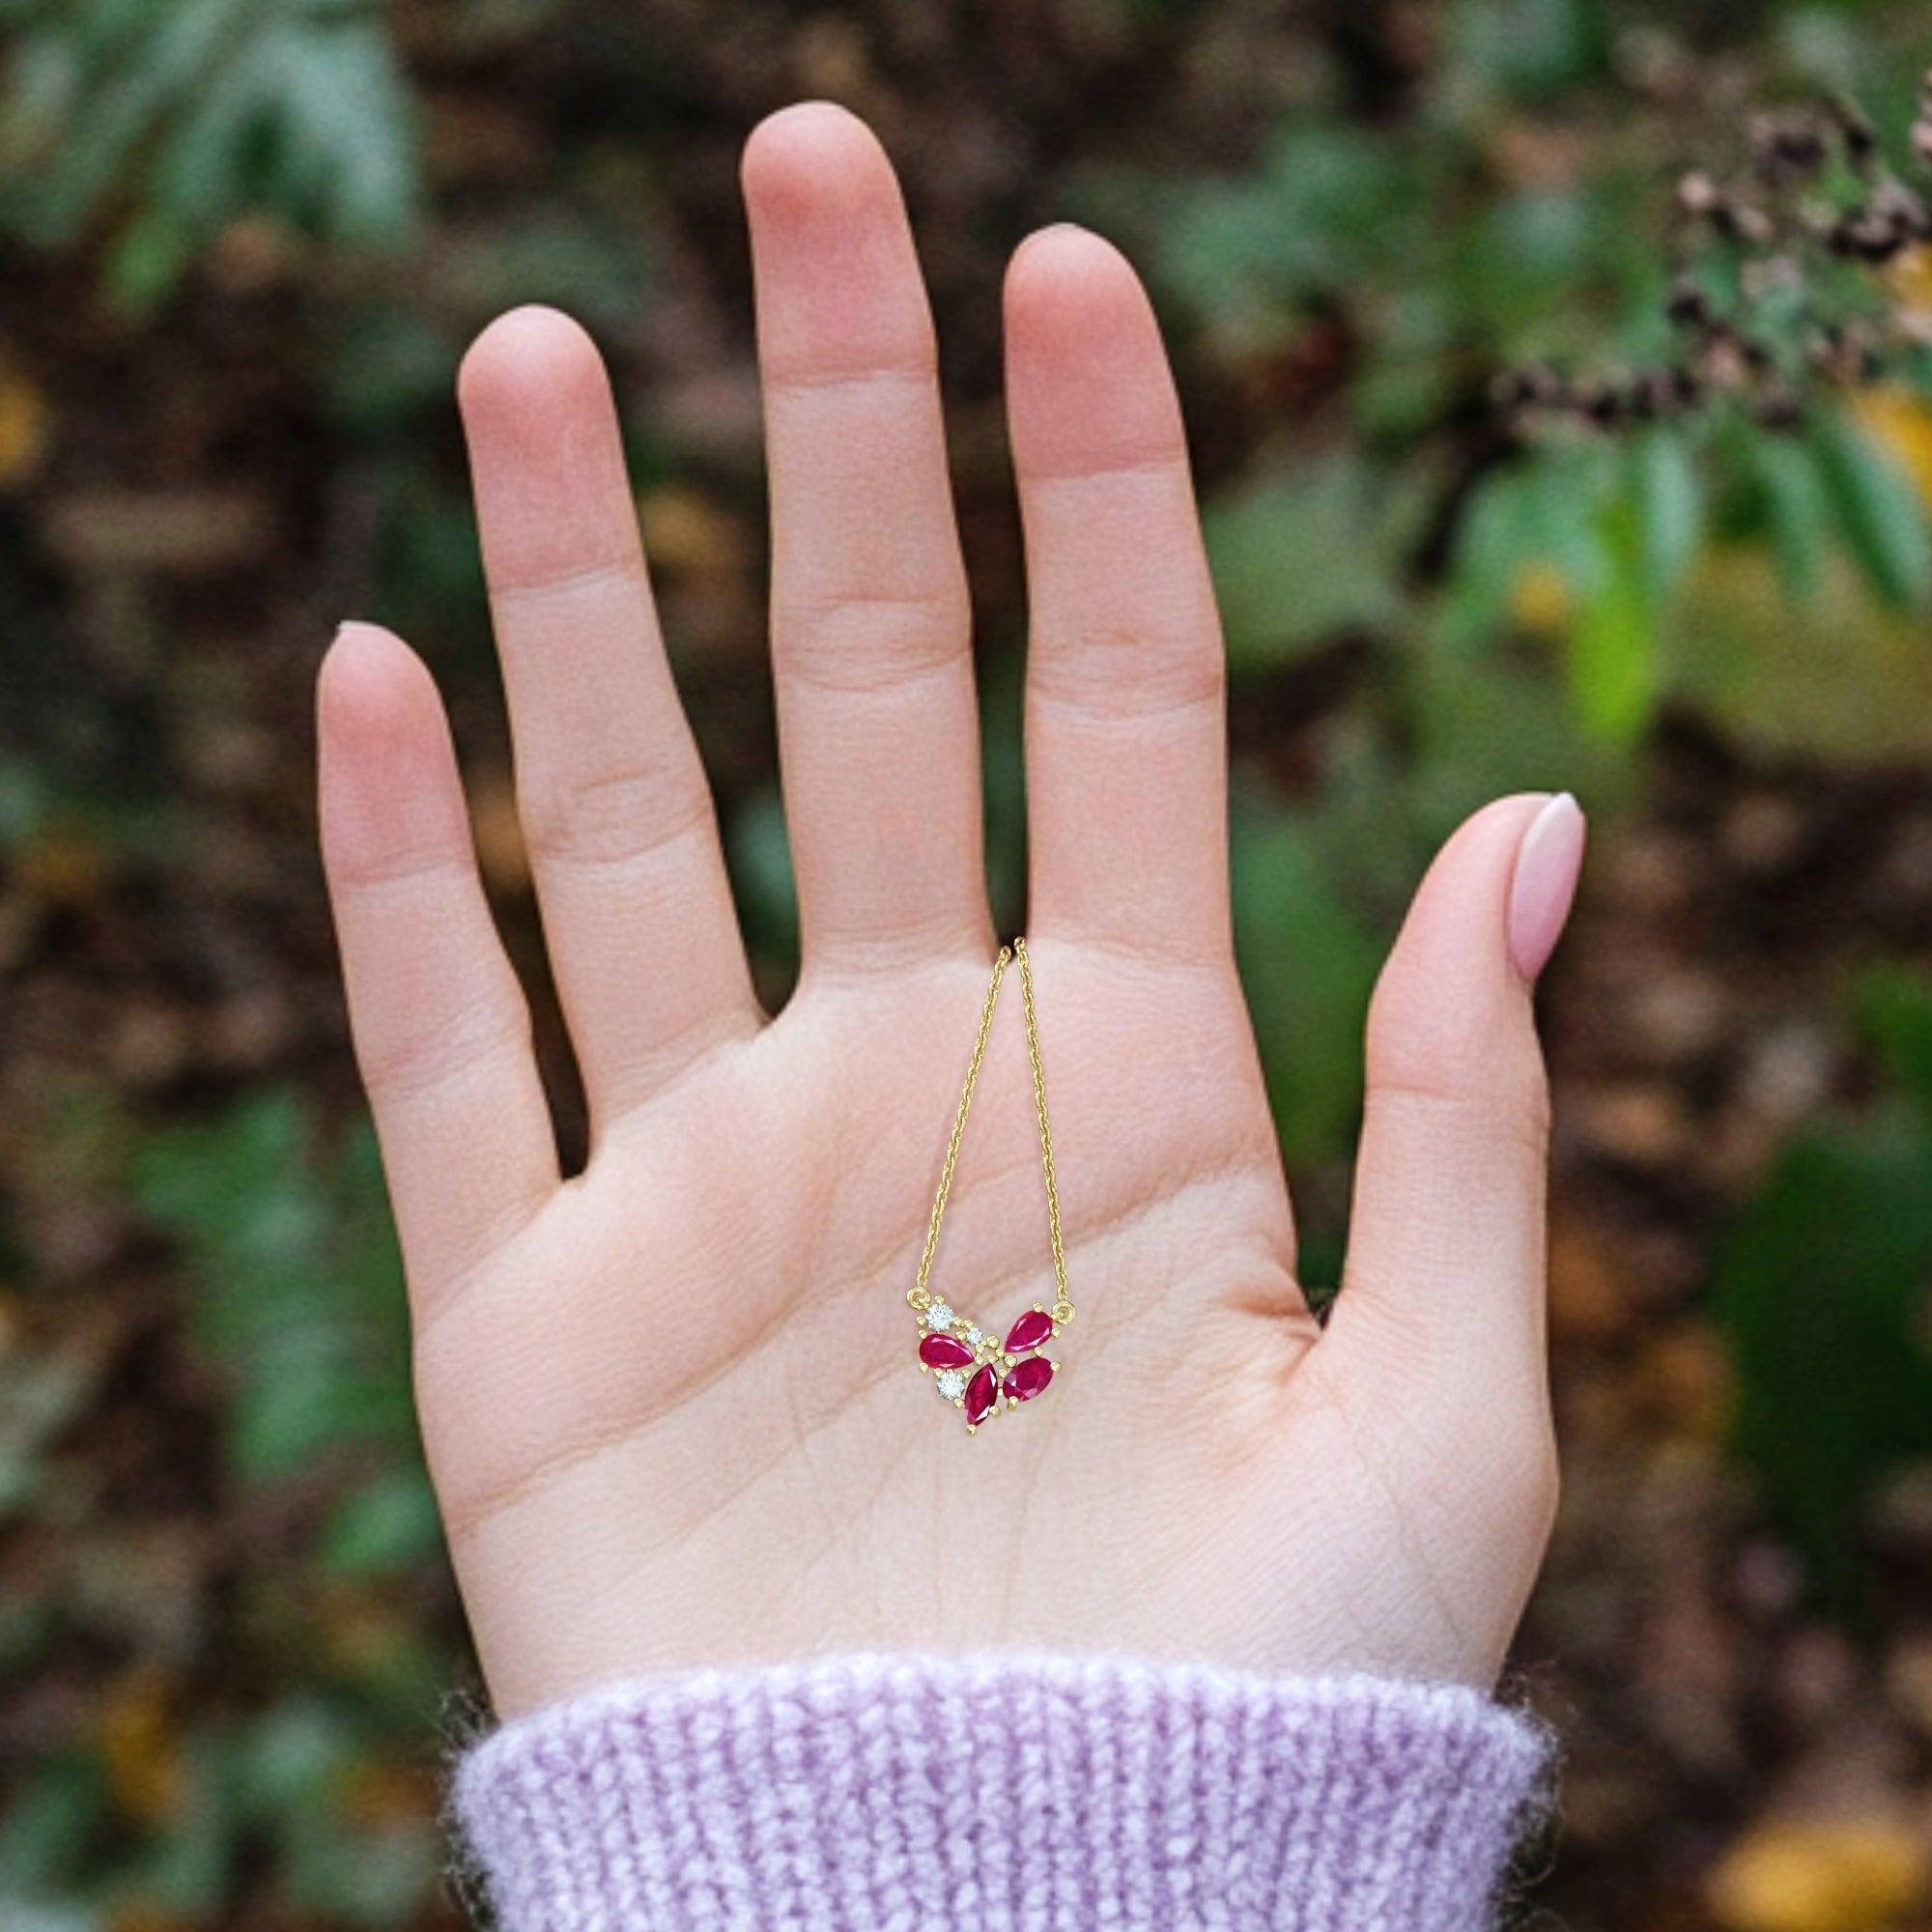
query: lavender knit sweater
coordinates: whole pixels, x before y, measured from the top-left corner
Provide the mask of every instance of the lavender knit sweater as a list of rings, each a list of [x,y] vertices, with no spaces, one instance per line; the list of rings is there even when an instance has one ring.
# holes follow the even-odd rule
[[[859,1654],[767,1667],[681,1673],[614,1686],[507,1724],[471,1748],[456,1769],[453,1813],[505,1932],[1472,1932],[1491,1924],[1499,1878],[1516,1835],[1539,1806],[1550,1756],[1542,1728],[1467,1690],[1366,1678],[1276,1679],[1202,1665],[1012,1652],[962,1656]]]

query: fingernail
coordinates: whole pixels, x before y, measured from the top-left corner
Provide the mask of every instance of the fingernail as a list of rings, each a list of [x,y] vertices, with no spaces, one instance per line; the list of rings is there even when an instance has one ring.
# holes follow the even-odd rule
[[[1033,231],[1024,237],[1015,252],[1015,258],[1042,243],[1058,238],[1078,237],[1094,239],[1094,232],[1080,224],[1067,220],[1057,220]]]
[[[1565,791],[1549,799],[1531,823],[1520,845],[1510,896],[1507,922],[1508,949],[1514,965],[1524,980],[1533,981],[1544,969],[1565,926],[1574,900],[1584,851],[1587,828],[1584,815],[1575,797]]]

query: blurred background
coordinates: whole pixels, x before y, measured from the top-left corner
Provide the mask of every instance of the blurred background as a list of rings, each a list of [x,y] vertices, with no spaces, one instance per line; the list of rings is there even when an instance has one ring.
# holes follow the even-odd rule
[[[1434,844],[1465,809],[1519,784],[1576,788],[1598,831],[1581,906],[1544,996],[1557,1098],[1551,1318],[1569,1484],[1555,1549],[1519,1647],[1518,1682],[1568,1741],[1564,1821],[1528,1861],[1520,1921],[1595,1932],[1902,1932],[1932,1926],[1932,357],[1923,7],[1602,0],[0,0],[0,1924],[9,1932],[377,1932],[460,1923],[438,1824],[439,1774],[475,1686],[412,1428],[398,1267],[350,1059],[312,832],[311,678],[339,616],[379,616],[426,652],[454,706],[490,887],[533,991],[566,1145],[582,1150],[582,1111],[547,988],[515,813],[451,381],[465,344],[499,309],[541,298],[582,318],[611,359],[675,666],[713,776],[763,990],[782,1002],[796,945],[762,637],[762,481],[738,147],[759,114],[809,94],[867,115],[902,167],[939,316],[960,505],[979,596],[993,877],[1004,930],[1023,914],[1017,710],[1024,606],[999,397],[998,287],[1005,255],[1031,226],[1072,216],[1118,239],[1150,278],[1178,359],[1229,628],[1238,941],[1319,1293],[1338,1272],[1367,991],[1395,920]]]

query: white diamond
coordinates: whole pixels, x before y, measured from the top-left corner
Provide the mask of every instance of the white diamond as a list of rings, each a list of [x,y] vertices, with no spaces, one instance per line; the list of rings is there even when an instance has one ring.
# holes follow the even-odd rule
[[[942,1302],[934,1302],[927,1310],[927,1327],[934,1331],[944,1331],[950,1328],[953,1321],[953,1313],[948,1305]]]
[[[969,1326],[967,1330],[967,1339],[969,1343],[978,1344],[982,1338],[982,1331],[977,1326]]]
[[[936,1378],[936,1384],[944,1399],[950,1403],[963,1395],[967,1380],[961,1371],[955,1369],[941,1372]]]

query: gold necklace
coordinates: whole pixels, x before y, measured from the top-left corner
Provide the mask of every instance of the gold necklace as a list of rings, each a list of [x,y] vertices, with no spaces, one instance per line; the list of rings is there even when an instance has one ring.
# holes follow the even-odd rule
[[[964,1413],[969,1435],[1004,1408],[1011,1408],[1041,1394],[1062,1367],[1040,1351],[1075,1316],[1068,1294],[1030,965],[1024,938],[1016,937],[1010,948],[1002,945],[994,967],[943,1166],[916,1284],[906,1294],[920,1327],[919,1360],[922,1373],[933,1375],[942,1397]],[[942,1218],[1003,975],[1009,957],[1018,957],[1039,1135],[1057,1299],[1048,1308],[1037,1303],[1015,1321],[1003,1339],[931,1295],[927,1285]]]

